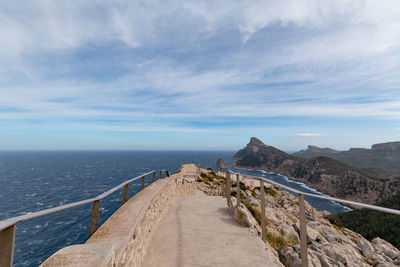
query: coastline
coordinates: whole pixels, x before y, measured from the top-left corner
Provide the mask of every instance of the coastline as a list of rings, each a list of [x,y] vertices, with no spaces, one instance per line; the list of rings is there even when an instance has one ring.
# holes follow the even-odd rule
[[[239,170],[249,171],[253,172],[254,171],[260,172],[264,175],[257,175],[274,180],[273,177],[267,177],[267,175],[277,176],[278,177],[284,181],[277,180],[276,182],[284,183],[283,184],[287,183],[288,186],[293,187],[293,185],[300,187],[300,189],[305,189],[305,191],[310,191],[307,193],[311,193],[324,196],[333,197],[335,197],[320,191],[318,189],[308,186],[306,183],[292,179],[291,179],[287,176],[278,172],[273,172],[260,168],[235,167],[233,165],[232,168]],[[329,202],[343,210],[344,208],[343,212],[353,211],[355,207],[353,207],[337,203],[337,202],[331,201],[329,199]],[[310,197],[305,197],[309,199],[311,199],[310,198],[316,201],[318,201],[318,200],[314,198],[314,199]],[[293,195],[296,195],[288,190],[282,189],[286,191],[287,191]],[[313,201],[311,201],[310,205],[312,205]],[[318,207],[314,207],[317,208],[318,210]]]

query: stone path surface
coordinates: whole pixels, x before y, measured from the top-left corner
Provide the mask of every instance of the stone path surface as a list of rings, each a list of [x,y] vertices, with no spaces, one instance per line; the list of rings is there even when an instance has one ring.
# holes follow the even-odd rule
[[[206,196],[198,191],[197,195],[180,197],[170,206],[166,215],[161,221],[150,242],[144,261],[143,266],[272,266],[282,266],[276,259],[266,251],[266,246],[260,238],[255,234],[250,232],[250,228],[242,226],[235,222],[228,212],[224,198],[220,196]]]

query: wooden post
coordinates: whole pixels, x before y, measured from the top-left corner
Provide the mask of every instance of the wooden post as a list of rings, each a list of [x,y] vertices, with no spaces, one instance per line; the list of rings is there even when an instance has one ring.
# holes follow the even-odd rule
[[[239,174],[235,175],[238,177],[236,177],[237,191],[237,203],[236,208],[240,207],[240,179]]]
[[[124,187],[123,194],[122,205],[126,203],[128,199],[128,188],[129,184],[126,184]]]
[[[300,228],[300,238],[301,258],[301,267],[307,267],[308,265],[307,244],[307,237],[306,222],[305,211],[304,196],[303,194],[299,194],[298,198],[299,202]]]
[[[0,231],[0,266],[8,267],[12,267],[13,263],[14,250],[15,240],[16,224],[14,224]]]
[[[152,182],[154,183],[156,178],[156,171],[154,171],[153,174]]]
[[[91,236],[97,231],[99,222],[99,216],[100,200],[96,200],[93,202],[92,213],[91,219],[90,230],[89,237]]]
[[[261,221],[262,235],[262,239],[265,243],[266,239],[266,226],[265,209],[265,197],[264,182],[261,178],[260,181],[260,189],[261,197],[260,195],[261,201]]]
[[[143,190],[145,185],[145,176],[142,176],[141,181],[141,190]]]
[[[165,177],[169,177],[169,174],[167,170],[165,170]]]
[[[162,179],[162,171],[160,171],[160,175],[159,179]]]
[[[232,202],[230,197],[231,191],[231,184],[230,173],[228,170],[226,173],[226,191],[227,203],[228,207],[232,207]]]

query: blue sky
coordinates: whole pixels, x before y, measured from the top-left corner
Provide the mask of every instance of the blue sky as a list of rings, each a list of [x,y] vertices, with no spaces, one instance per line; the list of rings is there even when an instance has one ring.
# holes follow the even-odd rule
[[[298,150],[309,144],[344,149],[351,147],[368,147],[373,143],[400,140],[400,5],[399,1],[198,1],[6,1],[0,2],[0,150],[26,150],[91,149],[236,150],[245,145],[253,135],[266,143],[285,150]]]

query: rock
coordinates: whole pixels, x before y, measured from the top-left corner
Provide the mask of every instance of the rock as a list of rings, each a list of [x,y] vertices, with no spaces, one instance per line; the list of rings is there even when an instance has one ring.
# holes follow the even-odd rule
[[[314,241],[320,236],[319,232],[318,232],[312,228],[308,227],[307,228],[307,241],[310,242]],[[295,224],[293,224],[293,228],[295,229],[299,236],[300,236],[300,224],[299,222]]]
[[[216,162],[216,167],[220,169],[226,169],[228,168],[228,164],[222,159],[218,159]]]
[[[364,256],[370,259],[373,259],[374,255],[374,249],[370,243],[365,241],[361,239],[360,239],[357,244],[358,246],[361,250]]]
[[[319,213],[321,217],[326,217],[332,214],[328,211],[326,210],[322,210],[324,211],[320,211]]]
[[[297,267],[301,266],[301,260],[297,252],[290,246],[285,246],[279,251],[281,263],[282,262],[286,267]]]
[[[261,204],[260,203],[258,200],[252,197],[249,197],[245,199],[244,202],[249,205],[255,207],[260,207]]]
[[[395,248],[394,246],[382,239],[378,237],[374,239],[371,241],[373,248],[379,253],[384,255],[394,260],[396,260],[400,259],[400,251]]]

